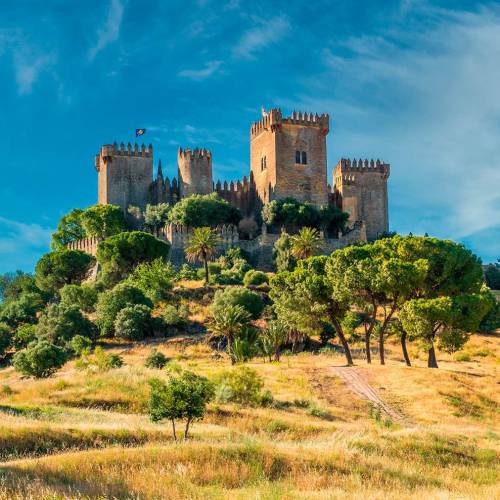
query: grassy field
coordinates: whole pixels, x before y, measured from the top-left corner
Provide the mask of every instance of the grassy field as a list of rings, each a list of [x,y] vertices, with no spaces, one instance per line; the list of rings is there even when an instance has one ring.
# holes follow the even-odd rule
[[[387,366],[367,365],[358,357],[354,369],[402,418],[396,422],[355,395],[333,368],[343,366],[344,358],[338,355],[302,353],[283,357],[279,364],[256,360],[248,364],[262,375],[276,402],[268,408],[212,403],[204,420],[193,425],[191,439],[177,444],[172,441],[169,424],[151,424],[146,413],[149,378],[167,376],[167,371],[146,369],[143,363],[153,344],[110,345],[106,348],[123,356],[126,366],[105,373],[77,371],[73,361],[48,380],[21,379],[11,367],[0,370],[0,498],[229,498],[234,499],[426,498],[499,498],[498,473],[498,453],[500,449],[498,374],[500,354],[499,336],[475,334],[462,352],[451,355],[439,353],[440,369],[428,370],[416,351],[411,352],[415,367],[403,366],[398,345],[389,343]],[[226,355],[217,356],[195,335],[154,342],[155,346],[171,359],[169,363],[211,377],[230,366]],[[193,313],[203,318],[201,305]]]

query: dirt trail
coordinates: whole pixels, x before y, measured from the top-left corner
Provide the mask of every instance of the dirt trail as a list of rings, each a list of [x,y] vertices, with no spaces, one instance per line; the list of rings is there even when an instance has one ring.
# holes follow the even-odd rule
[[[353,367],[331,367],[332,372],[343,380],[353,393],[362,399],[370,402],[391,418],[393,421],[402,422],[406,420],[404,416],[381,398],[375,389],[367,382],[366,377],[362,372]]]

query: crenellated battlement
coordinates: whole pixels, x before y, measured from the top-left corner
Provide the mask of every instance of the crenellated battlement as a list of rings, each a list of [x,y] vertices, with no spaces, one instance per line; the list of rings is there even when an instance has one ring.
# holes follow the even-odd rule
[[[168,241],[169,241],[173,248],[183,248],[186,246],[193,235],[193,228],[181,225],[172,224],[168,224],[159,231],[159,237]],[[232,246],[239,241],[239,235],[237,226],[228,224],[229,225],[221,225],[212,229],[219,239],[219,246],[226,247]]]
[[[66,246],[70,250],[76,250],[84,252],[93,256],[96,256],[97,252],[98,245],[102,239],[95,237],[90,237],[71,242]]]
[[[204,158],[208,160],[212,159],[212,154],[210,150],[203,148],[195,148],[193,151],[189,148],[183,149],[179,147],[178,152],[178,158],[198,159]]]
[[[359,173],[378,173],[382,174],[383,178],[388,178],[390,174],[390,165],[378,159],[376,160],[372,159],[370,160],[366,159],[352,160],[342,158],[337,164],[334,169],[334,179],[340,175],[345,176],[344,181],[348,181],[350,174]]]

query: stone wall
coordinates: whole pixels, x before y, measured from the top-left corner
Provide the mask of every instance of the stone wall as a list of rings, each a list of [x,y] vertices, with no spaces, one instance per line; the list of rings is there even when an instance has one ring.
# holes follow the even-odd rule
[[[88,254],[95,256],[97,252],[97,248],[100,241],[102,241],[100,238],[93,237],[87,238],[73,242],[69,243],[67,246],[68,249],[73,250],[77,250],[82,251]]]
[[[179,148],[178,153],[178,174],[179,194],[181,198],[196,194],[209,194],[213,192],[212,159],[212,155],[210,151],[205,149],[195,149],[191,151],[189,148],[185,150]]]

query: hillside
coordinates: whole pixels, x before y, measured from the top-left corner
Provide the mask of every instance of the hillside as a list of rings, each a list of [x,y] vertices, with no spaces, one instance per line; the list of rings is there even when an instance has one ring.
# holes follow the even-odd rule
[[[500,446],[498,379],[500,348],[498,335],[474,335],[462,351],[453,355],[439,354],[440,370],[427,369],[424,354],[420,360],[414,345],[409,346],[414,367],[408,368],[402,362],[399,344],[388,340],[386,366],[380,366],[375,353],[373,365],[368,368],[361,355],[361,344],[352,343],[356,366],[344,369],[345,359],[332,349],[317,355],[310,352],[283,355],[280,362],[269,362],[256,358],[245,364],[263,377],[265,387],[274,397],[266,406],[212,402],[204,419],[193,424],[191,439],[174,444],[169,423],[153,424],[147,414],[148,380],[154,377],[167,378],[169,372],[187,369],[210,378],[224,370],[231,370],[226,353],[213,351],[193,328],[193,333],[135,343],[107,342],[105,350],[123,355],[125,366],[103,372],[77,369],[73,360],[47,380],[22,379],[11,367],[0,370],[0,409],[2,416],[0,439],[0,498],[326,498],[498,498],[498,454]],[[153,345],[170,359],[166,370],[145,369],[144,362]],[[190,321],[203,323],[206,312],[202,299],[192,303]]]

